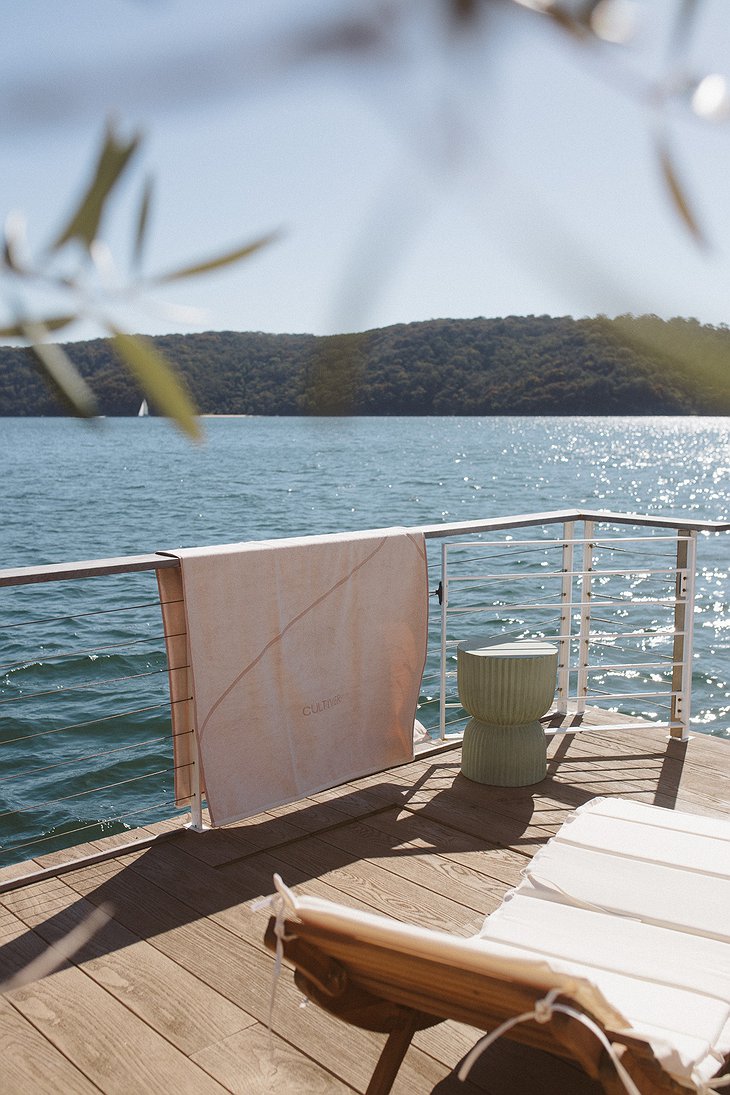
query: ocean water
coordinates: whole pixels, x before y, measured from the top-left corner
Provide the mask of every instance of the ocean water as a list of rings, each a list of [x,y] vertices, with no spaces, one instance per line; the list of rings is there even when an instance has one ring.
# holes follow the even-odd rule
[[[205,419],[205,442],[193,446],[162,419],[109,419],[89,425],[66,419],[0,419],[4,506],[0,530],[0,568],[129,555],[179,547],[319,532],[480,519],[574,507],[730,521],[730,422],[723,418],[223,418]],[[8,862],[170,815],[172,783],[166,679],[153,574],[0,590],[0,843]],[[692,729],[730,738],[730,534],[700,536]]]

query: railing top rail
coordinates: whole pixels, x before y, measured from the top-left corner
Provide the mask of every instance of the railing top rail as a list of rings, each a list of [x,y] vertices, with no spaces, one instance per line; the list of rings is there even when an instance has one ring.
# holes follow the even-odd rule
[[[0,587],[33,584],[59,580],[66,580],[142,571],[157,570],[163,567],[178,566],[178,560],[172,557],[155,554],[147,554],[83,561],[4,569],[0,570]]]
[[[428,539],[441,539],[453,536],[579,521],[632,525],[680,530],[717,532],[730,531],[730,522],[721,522],[598,511],[557,510],[538,513],[507,516],[464,522],[411,526],[409,531],[420,532]],[[177,558],[163,554],[151,553],[147,554],[25,567],[0,569],[0,587],[23,585],[160,569],[179,565]]]
[[[518,515],[455,523],[443,523],[421,526],[413,530],[422,532],[426,538],[441,538],[457,535],[558,523],[585,521],[614,524],[641,525],[648,527],[668,528],[686,531],[700,531],[721,532],[730,530],[730,522],[704,521],[667,516],[663,517],[639,514],[616,513],[609,511],[589,511],[559,510],[533,514]]]

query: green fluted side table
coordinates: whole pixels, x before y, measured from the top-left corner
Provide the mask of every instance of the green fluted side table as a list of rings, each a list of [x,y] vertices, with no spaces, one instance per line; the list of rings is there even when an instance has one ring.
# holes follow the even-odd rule
[[[502,786],[525,786],[541,781],[546,775],[546,738],[539,719],[550,709],[555,693],[558,655],[556,646],[540,640],[524,640],[509,642],[474,639],[461,642],[457,649],[457,674],[460,702],[472,717],[465,728],[462,752],[462,774],[477,782]]]

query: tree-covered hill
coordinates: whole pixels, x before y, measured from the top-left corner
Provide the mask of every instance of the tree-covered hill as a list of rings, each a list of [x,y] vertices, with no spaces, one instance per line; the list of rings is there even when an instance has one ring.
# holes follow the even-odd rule
[[[152,341],[175,365],[202,413],[277,415],[306,414],[475,414],[486,415],[519,414],[576,415],[609,414],[730,414],[730,328],[702,326],[695,320],[662,320],[654,316],[584,319],[510,316],[505,318],[432,321],[397,325],[354,335],[319,337],[307,335],[219,332],[155,337]],[[101,415],[135,415],[142,397],[139,387],[117,359],[107,339],[66,344],[64,348],[97,395]],[[66,413],[35,368],[30,350],[0,347],[0,416],[58,415]]]

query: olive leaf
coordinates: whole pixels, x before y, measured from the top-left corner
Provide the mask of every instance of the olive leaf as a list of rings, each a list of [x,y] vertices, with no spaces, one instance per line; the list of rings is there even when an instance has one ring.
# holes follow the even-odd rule
[[[105,138],[93,177],[76,210],[68,223],[51,246],[51,250],[57,250],[72,239],[78,239],[89,249],[98,234],[100,223],[108,197],[139,145],[142,136],[136,134],[127,142],[118,140],[111,126],[107,126]]]
[[[474,20],[479,13],[479,5],[478,0],[449,0],[449,4],[452,16],[457,23],[460,22],[467,23]]]
[[[30,344],[30,348],[44,374],[65,404],[78,416],[88,418],[97,417],[98,411],[95,396],[66,353],[58,344],[48,343],[46,339],[50,331],[47,323],[26,323],[21,326],[22,335]]]
[[[700,4],[699,0],[680,0],[671,30],[669,46],[669,56],[679,56],[686,51],[690,36],[698,17]]]
[[[138,380],[146,395],[150,398],[163,414],[175,420],[180,429],[193,439],[199,440],[202,435],[195,406],[183,388],[165,357],[156,350],[148,340],[143,337],[127,334],[110,325],[109,329],[112,334],[112,346]]]
[[[212,259],[187,266],[156,277],[151,280],[153,284],[164,284],[209,272],[239,261],[245,258],[271,243],[278,237],[279,233],[273,232],[250,243],[232,250]]]
[[[53,946],[42,950],[24,966],[12,974],[0,983],[0,996],[41,980],[51,975],[82,949],[88,941],[110,922],[113,915],[113,906],[108,902],[104,902],[96,907],[75,926],[59,939],[54,939]]]
[[[16,256],[16,252],[12,242],[6,237],[4,241],[3,252],[3,262],[6,267],[18,273],[22,272],[22,268]]]
[[[590,34],[590,19],[593,8],[597,6],[598,0],[588,0],[580,6],[574,4],[570,8],[554,0],[513,0],[517,4],[526,8],[535,15],[548,17],[563,31],[581,41],[586,39]],[[457,3],[457,7],[463,6]]]
[[[153,189],[153,179],[148,176],[143,189],[137,220],[137,224],[132,261],[136,268],[140,266],[147,232]]]
[[[575,16],[561,5],[552,3],[543,9],[539,9],[542,13],[546,15],[564,31],[578,39],[582,39],[586,37],[587,33],[587,28],[584,20]]]
[[[50,265],[53,254],[71,241],[81,242],[92,260],[100,241],[100,230],[108,199],[140,144],[140,135],[134,135],[129,141],[118,138],[111,125],[107,126],[92,177],[73,215],[45,254],[45,262]],[[201,435],[196,408],[167,360],[144,338],[124,332],[96,314],[111,335],[113,348],[136,378],[145,394],[163,414],[172,418],[184,433],[197,440]],[[63,400],[75,413],[88,417],[97,415],[96,404],[90,389],[62,348],[49,342],[48,335],[81,318],[80,314],[51,316],[37,324],[20,320],[0,329],[0,338],[20,338],[29,343],[38,364]],[[207,260],[190,264],[153,279],[136,278],[130,287],[135,291],[146,286],[173,282],[226,267],[251,255],[272,241],[276,234],[269,234]],[[15,273],[53,281],[58,288],[80,294],[84,288],[82,279],[76,275],[46,273],[23,268],[18,249],[24,238],[17,223],[9,221],[6,227],[0,264]],[[147,179],[141,193],[131,240],[131,262],[138,269],[147,236],[153,190],[151,179]]]
[[[25,222],[18,214],[11,214],[6,221],[4,230],[2,259],[5,266],[17,274],[23,274],[25,271],[24,264],[18,255],[25,235]]]
[[[71,324],[79,318],[76,314],[61,316],[44,318],[42,326],[48,332],[57,331]],[[0,338],[27,338],[27,333],[29,328],[29,324],[22,321],[10,326],[0,328]]]
[[[703,247],[707,247],[707,240],[694,214],[684,189],[679,179],[670,151],[664,142],[660,140],[657,149],[663,178],[675,209],[697,244]]]

